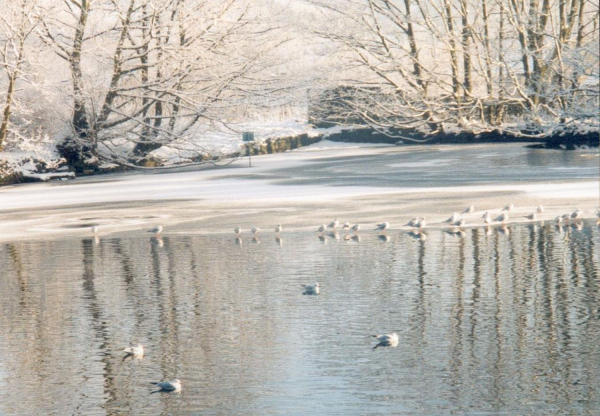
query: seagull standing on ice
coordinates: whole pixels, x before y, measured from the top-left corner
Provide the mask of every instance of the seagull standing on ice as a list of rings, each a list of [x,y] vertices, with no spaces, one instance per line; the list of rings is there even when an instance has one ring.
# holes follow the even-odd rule
[[[97,234],[99,230],[99,226],[95,225],[91,227],[91,230],[94,235],[96,235]]]
[[[238,226],[238,228],[237,226],[234,230],[235,234],[236,234],[238,235],[242,233],[242,228]]]
[[[251,230],[251,232],[255,235],[259,233],[260,229],[261,228],[255,227],[254,226]]]
[[[339,221],[337,218],[335,219],[326,227],[329,228],[335,229],[339,224]]]
[[[384,222],[377,225],[375,229],[383,232],[388,228],[389,228],[389,224],[388,222]]]
[[[181,390],[181,383],[179,379],[175,379],[170,381],[156,382],[152,382],[150,383],[160,388],[161,389],[154,392],[158,392],[162,391],[169,392],[180,392]]]
[[[144,356],[144,348],[142,344],[138,344],[137,346],[128,347],[123,350],[126,354],[125,358],[132,356],[136,358],[140,358]]]
[[[484,221],[485,224],[487,224],[491,223],[492,219],[490,214],[488,213],[490,212],[486,212],[482,217]]]
[[[325,224],[322,224],[318,229],[317,231],[320,233],[324,233],[326,231],[327,227]]]
[[[451,225],[459,228],[459,229],[467,222],[463,219],[459,219],[459,220],[451,224]]]
[[[426,221],[425,217],[421,217],[416,227],[421,228],[419,229],[425,228],[426,224]]]
[[[414,227],[418,227],[419,219],[417,216],[406,223],[405,226]]]
[[[503,213],[498,216],[498,217],[494,219],[494,221],[499,222],[505,222],[509,217],[508,213]]]
[[[342,228],[344,231],[348,231],[349,230],[351,226],[350,223],[346,222],[346,224],[345,222]]]
[[[359,224],[355,224],[357,225],[352,226],[351,230],[353,231],[351,232],[357,233],[360,229],[361,228]],[[600,210],[599,211],[600,213]]]
[[[459,220],[460,214],[456,212],[454,212],[452,216],[443,222],[445,223],[449,223],[451,224]]]
[[[319,284],[320,283],[316,283],[313,285],[301,285],[304,289],[304,294],[309,295],[317,295],[320,293]]]
[[[544,212],[544,208],[543,205],[541,205],[537,207],[536,210],[537,213],[540,214]]]
[[[155,233],[153,234],[158,235],[163,231],[163,229],[162,225],[159,225],[154,228],[148,231],[151,233]]]
[[[473,213],[475,209],[474,206],[475,205],[470,205],[470,206],[464,209],[462,213],[465,214],[469,214]]]
[[[275,233],[279,234],[280,233],[282,232],[283,228],[281,224],[278,224],[276,228],[275,229]]]
[[[372,335],[372,337],[376,338],[379,342],[378,344],[373,347],[373,350],[379,347],[395,347],[397,346],[399,342],[399,338],[397,333],[390,333],[392,334]]]
[[[535,221],[537,217],[537,214],[534,212],[524,217],[530,220]]]
[[[510,203],[509,204],[505,206],[502,210],[503,211],[513,211],[514,209],[514,204]]]
[[[581,209],[575,209],[577,210],[572,213],[571,212],[570,218],[575,220],[582,219],[583,217],[583,211],[579,210]]]

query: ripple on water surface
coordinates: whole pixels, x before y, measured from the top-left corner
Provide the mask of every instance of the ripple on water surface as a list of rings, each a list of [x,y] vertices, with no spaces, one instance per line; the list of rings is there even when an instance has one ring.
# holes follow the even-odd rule
[[[598,227],[588,222],[582,230],[567,227],[561,234],[549,225],[512,226],[509,233],[472,228],[460,236],[429,230],[426,240],[401,232],[389,232],[386,240],[367,232],[359,239],[326,237],[324,241],[308,233],[283,233],[280,240],[265,234],[257,242],[246,236],[236,243],[234,236],[164,236],[161,241],[145,236],[7,244],[0,245],[0,380],[5,387],[0,392],[0,414],[241,414],[390,414],[423,415],[458,414],[594,414],[600,406],[599,392],[600,360]],[[182,394],[152,394],[149,382],[176,378],[183,380]],[[370,334],[398,332],[398,346],[373,349],[377,342]],[[124,358],[123,347],[142,342],[146,351],[144,359]],[[303,295],[302,284],[320,283],[320,295]]]

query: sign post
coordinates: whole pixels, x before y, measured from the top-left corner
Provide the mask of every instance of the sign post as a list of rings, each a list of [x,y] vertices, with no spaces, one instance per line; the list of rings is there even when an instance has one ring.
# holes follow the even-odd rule
[[[248,151],[249,163],[249,167],[251,167],[251,146],[255,139],[254,134],[254,132],[243,132],[243,142],[248,142]]]

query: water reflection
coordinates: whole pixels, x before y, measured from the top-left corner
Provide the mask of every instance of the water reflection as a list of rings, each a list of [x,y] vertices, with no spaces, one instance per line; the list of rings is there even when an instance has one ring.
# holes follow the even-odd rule
[[[373,233],[352,237],[353,244],[332,239],[324,246],[310,234],[286,232],[286,245],[268,238],[261,245],[233,245],[230,236],[170,236],[157,239],[144,237],[88,239],[0,245],[0,379],[5,387],[0,392],[0,414],[102,413],[107,414],[305,414],[307,397],[311,397],[311,412],[315,414],[527,414],[594,414],[600,406],[600,361],[600,292],[599,288],[600,230],[589,220],[580,229],[570,226],[556,230],[554,224],[465,229],[459,234],[429,230],[425,239],[409,233],[389,232],[386,245]],[[180,379],[185,387],[180,395],[150,395],[150,381]],[[396,347],[374,353],[371,334],[391,331],[401,334]],[[318,298],[302,296],[300,285],[317,280],[328,289]],[[144,360],[123,359],[123,346],[141,343],[146,348]]]

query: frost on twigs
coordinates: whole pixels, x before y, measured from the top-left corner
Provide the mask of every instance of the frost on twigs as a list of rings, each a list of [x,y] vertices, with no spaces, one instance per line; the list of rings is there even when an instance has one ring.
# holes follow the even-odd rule
[[[27,134],[23,133],[16,129],[11,129],[10,134],[7,138],[6,145],[3,152],[0,152],[0,184],[5,184],[33,180],[48,180],[54,177],[71,177],[74,175],[68,171],[56,173],[54,171],[64,165],[66,160],[58,155],[49,136],[39,131]]]

